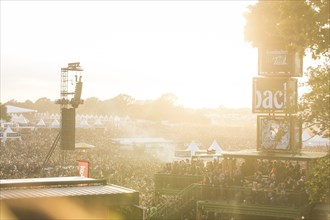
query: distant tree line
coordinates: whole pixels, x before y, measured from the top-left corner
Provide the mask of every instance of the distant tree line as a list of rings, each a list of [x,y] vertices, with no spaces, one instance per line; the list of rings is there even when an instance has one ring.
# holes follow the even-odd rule
[[[115,115],[121,117],[125,117],[127,116],[134,120],[147,120],[159,122],[165,121],[175,123],[185,123],[208,124],[211,120],[206,116],[213,114],[231,114],[234,112],[238,114],[252,114],[251,109],[245,108],[235,110],[221,106],[215,109],[209,109],[205,108],[201,109],[191,109],[177,104],[177,97],[171,93],[167,93],[154,100],[137,100],[131,96],[124,94],[120,94],[110,99],[102,100],[96,97],[91,97],[84,100],[84,103],[77,108],[77,114]],[[55,101],[45,97],[43,97],[34,102],[27,100],[24,102],[19,102],[15,100],[11,100],[3,104],[10,105],[37,110],[38,112],[59,113],[60,111],[60,107]]]

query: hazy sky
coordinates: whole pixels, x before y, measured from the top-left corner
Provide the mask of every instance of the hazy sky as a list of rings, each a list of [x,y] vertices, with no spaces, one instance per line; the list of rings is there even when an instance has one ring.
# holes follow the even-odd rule
[[[32,101],[42,97],[47,97],[53,100],[60,98],[60,87],[61,67],[66,67],[69,62],[80,62],[84,70],[82,79],[84,84],[81,98],[97,97],[102,100],[114,97],[119,94],[127,94],[139,100],[155,99],[166,93],[174,93],[178,98],[178,103],[188,107],[216,107],[223,105],[230,107],[252,107],[252,78],[257,75],[257,50],[244,41],[243,29],[244,25],[243,13],[251,2],[245,1],[71,1],[1,1],[1,103],[13,99],[24,101],[28,99]]]

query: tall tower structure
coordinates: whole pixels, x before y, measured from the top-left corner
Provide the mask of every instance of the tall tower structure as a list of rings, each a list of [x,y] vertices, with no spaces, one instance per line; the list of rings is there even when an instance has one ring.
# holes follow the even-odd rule
[[[301,121],[296,115],[298,107],[297,96],[298,98],[298,81],[296,77],[302,77],[302,53],[294,50],[289,50],[284,47],[270,47],[268,48],[259,48],[258,59],[258,77],[253,78],[253,100],[252,109],[253,113],[264,114],[258,115],[257,128],[257,150],[271,152],[296,153],[300,152],[302,144],[301,135]]]
[[[82,87],[82,74],[83,70],[80,65],[80,62],[73,63],[68,63],[68,66],[61,68],[60,99],[55,101],[56,104],[60,104],[61,112],[61,122],[60,131],[56,137],[44,161],[43,168],[47,163],[55,149],[60,140],[60,147],[62,151],[62,165],[65,161],[65,152],[68,150],[75,150],[75,109],[80,105],[78,104],[83,104],[83,100],[81,99]]]
[[[82,86],[83,85],[81,80],[82,76],[83,69],[81,67],[79,61],[74,63],[69,63],[67,67],[61,68],[61,84],[60,99],[55,102],[61,105],[61,127],[60,138],[61,142],[60,146],[62,150],[75,150],[75,109],[80,105],[78,104],[83,104],[83,100],[81,100]]]

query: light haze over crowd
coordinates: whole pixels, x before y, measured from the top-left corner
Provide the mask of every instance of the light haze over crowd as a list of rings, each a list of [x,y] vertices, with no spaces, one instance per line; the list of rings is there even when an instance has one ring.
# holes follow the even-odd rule
[[[248,5],[255,2],[242,1],[74,1],[1,1],[1,103],[14,99],[20,101],[30,100],[34,101],[42,97],[47,97],[53,100],[60,98],[60,79],[61,67],[66,67],[69,62],[80,62],[84,70],[82,80],[84,84],[81,98],[97,97],[102,100],[112,98],[120,94],[127,94],[138,100],[153,100],[166,93],[174,93],[178,98],[178,104],[188,107],[197,108],[207,107],[215,108],[221,105],[228,107],[251,107],[252,78],[257,76],[257,50],[244,40],[244,14]]]

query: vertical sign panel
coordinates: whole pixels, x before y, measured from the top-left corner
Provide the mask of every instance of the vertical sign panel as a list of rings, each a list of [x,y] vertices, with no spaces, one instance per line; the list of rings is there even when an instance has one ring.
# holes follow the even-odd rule
[[[258,72],[260,76],[279,77],[302,77],[302,54],[298,52],[285,50],[286,49],[273,49],[259,48],[258,53]]]
[[[78,160],[78,175],[82,177],[87,177],[88,179],[89,175],[89,161],[82,160]]]
[[[253,113],[295,113],[297,110],[297,80],[292,78],[262,78],[253,78],[253,90],[252,109]]]
[[[258,145],[257,149],[263,151],[286,151],[295,152],[301,150],[301,124],[299,120],[295,117],[289,117],[279,116],[275,117],[263,116],[258,116],[258,139],[257,143]]]

